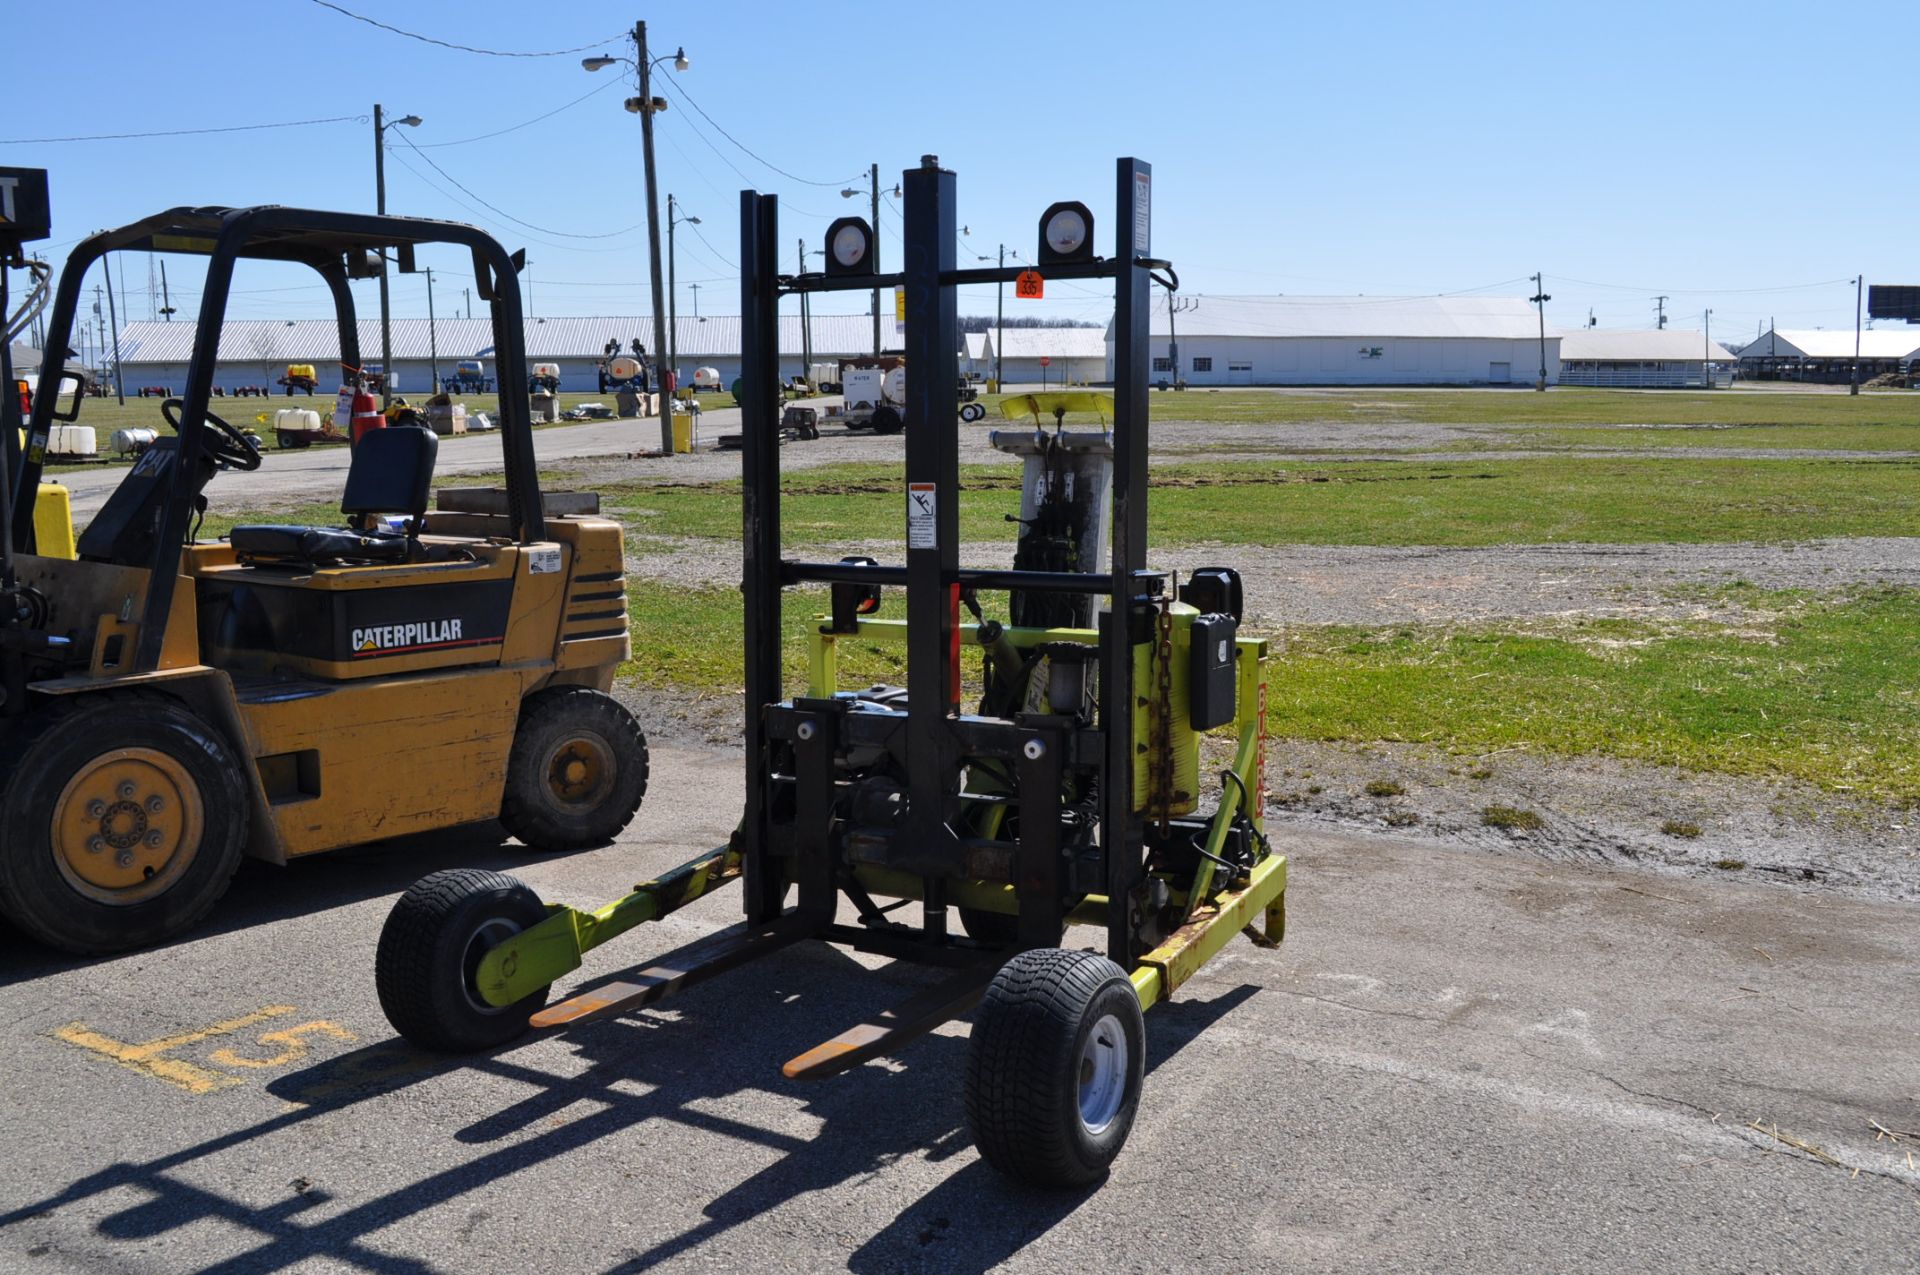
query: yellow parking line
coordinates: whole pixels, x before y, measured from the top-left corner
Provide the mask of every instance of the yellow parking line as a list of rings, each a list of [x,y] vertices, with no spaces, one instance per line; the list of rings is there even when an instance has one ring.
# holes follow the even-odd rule
[[[274,1005],[203,1028],[136,1043],[118,1041],[75,1021],[51,1032],[53,1037],[102,1056],[131,1069],[162,1080],[196,1095],[244,1083],[241,1078],[220,1074],[186,1061],[163,1056],[172,1051],[214,1037],[227,1035],[268,1020],[296,1012],[293,1006]]]

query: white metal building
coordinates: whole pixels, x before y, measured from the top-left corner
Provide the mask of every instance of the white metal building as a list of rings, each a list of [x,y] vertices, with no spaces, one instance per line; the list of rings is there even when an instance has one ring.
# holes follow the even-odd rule
[[[991,375],[992,364],[988,352],[988,333],[964,333],[961,354],[961,369],[964,374],[985,377]]]
[[[1775,329],[1767,332],[1740,348],[1739,357],[1742,376],[1762,380],[1789,380],[1822,383],[1849,383],[1855,356],[1855,330],[1849,329]],[[1859,335],[1860,380],[1864,381],[1883,373],[1906,371],[1920,356],[1920,328],[1903,325],[1864,330]]]
[[[1170,315],[1166,296],[1155,296],[1150,329],[1151,381],[1182,379],[1195,386],[1248,385],[1531,384],[1544,365],[1549,383],[1558,379],[1560,333],[1549,327],[1542,343],[1537,312],[1524,298],[1500,297],[1177,296],[1178,311]]]
[[[1577,329],[1561,335],[1559,384],[1609,388],[1707,388],[1709,375],[1717,386],[1730,383],[1736,356],[1724,346],[1709,341],[1702,332],[1671,328],[1647,330],[1613,330]]]
[[[289,364],[314,364],[324,392],[338,374],[338,327],[330,320],[227,321],[222,332],[214,384],[275,386]],[[635,337],[652,350],[653,323],[647,316],[535,317],[525,321],[527,361],[559,364],[563,391],[597,391],[597,367],[608,339],[618,340],[624,350]],[[435,363],[442,377],[451,375],[455,362],[476,358],[485,362],[488,376],[496,376],[490,320],[451,318],[432,321],[395,318],[390,327],[398,389],[403,393],[426,393]],[[151,384],[182,391],[196,324],[141,321],[122,327],[121,348],[128,391]],[[684,384],[697,367],[715,367],[729,385],[740,369],[741,331],[738,316],[677,316],[678,363]],[[866,315],[813,316],[809,326],[815,361],[872,354],[872,319]],[[781,316],[782,376],[803,375],[803,331],[800,317]],[[358,320],[362,361],[375,365],[381,359],[380,325],[377,318]],[[897,354],[900,338],[885,324],[882,339]]]
[[[987,375],[992,376],[997,352],[1002,376],[1008,385],[1043,384],[1083,384],[1109,380],[1107,334],[1103,328],[1045,328],[990,329],[986,334],[984,354]]]

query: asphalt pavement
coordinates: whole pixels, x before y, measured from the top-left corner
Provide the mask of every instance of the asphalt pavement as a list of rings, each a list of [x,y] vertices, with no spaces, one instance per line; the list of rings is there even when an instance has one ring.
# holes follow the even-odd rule
[[[723,838],[740,809],[740,754],[659,746],[648,804],[617,847],[566,856],[534,857],[489,826],[364,848],[278,869],[249,863],[208,927],[162,948],[92,963],[54,957],[0,932],[0,1065],[11,1078],[0,1112],[0,1270],[26,1272],[663,1270],[888,1271],[1914,1271],[1920,1252],[1920,989],[1915,909],[1778,886],[1665,878],[1330,831],[1286,831],[1292,871],[1288,941],[1276,952],[1237,942],[1147,1019],[1150,1069],[1139,1124],[1108,1182],[1087,1191],[1033,1192],[1003,1182],[975,1156],[962,1115],[963,1023],[829,1082],[787,1082],[779,1063],[934,977],[809,943],[725,976],[657,1009],[461,1061],[423,1055],[396,1041],[375,1004],[371,969],[378,930],[397,893],[423,872],[460,863],[515,871],[547,898],[591,905]],[[729,889],[602,948],[567,986],[598,979],[733,922],[739,897]]]

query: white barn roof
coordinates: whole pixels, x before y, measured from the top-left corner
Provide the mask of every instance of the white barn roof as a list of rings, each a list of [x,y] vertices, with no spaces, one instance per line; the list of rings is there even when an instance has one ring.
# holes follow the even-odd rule
[[[1176,324],[1180,335],[1200,337],[1280,337],[1539,338],[1539,319],[1530,302],[1517,297],[1202,296],[1182,297]],[[1155,338],[1170,335],[1167,301],[1162,296],[1154,301],[1150,332]]]
[[[988,359],[992,357],[991,345],[995,336],[1001,337],[1000,358],[1007,359],[1105,359],[1107,354],[1106,334],[1103,328],[1008,328],[1003,332],[992,331],[988,332]]]
[[[989,359],[989,336],[986,332],[964,333],[964,356],[975,363]]]
[[[1834,360],[1851,360],[1855,354],[1855,332],[1850,329],[1777,329],[1741,347],[1741,358],[1794,357]],[[1859,356],[1864,360],[1903,360],[1920,357],[1920,328],[1903,327],[1864,330],[1860,334]]]
[[[1563,361],[1696,362],[1706,358],[1716,362],[1732,362],[1736,358],[1731,351],[1718,343],[1704,344],[1702,332],[1681,329],[1633,330],[1574,329],[1561,334],[1560,354]]]
[[[339,355],[337,326],[330,320],[245,320],[224,323],[218,357],[221,362],[337,362]],[[651,350],[654,326],[648,316],[553,317],[525,319],[526,354],[530,360],[601,358],[608,338],[619,339],[623,348],[636,336]],[[433,321],[431,344],[427,319],[394,319],[390,325],[394,360],[426,360],[435,346],[442,360],[492,356],[492,324],[486,319],[443,318]],[[184,363],[190,360],[195,323],[142,321],[123,326],[120,348],[126,365]],[[739,355],[742,330],[738,316],[681,316],[677,316],[677,351],[682,359]],[[820,315],[811,320],[812,348],[818,357],[872,353],[872,318],[867,315]],[[360,318],[358,326],[363,361],[378,362],[380,355],[379,319]],[[796,354],[803,349],[800,317],[781,316],[780,349]],[[882,343],[897,350],[901,339],[885,324]]]

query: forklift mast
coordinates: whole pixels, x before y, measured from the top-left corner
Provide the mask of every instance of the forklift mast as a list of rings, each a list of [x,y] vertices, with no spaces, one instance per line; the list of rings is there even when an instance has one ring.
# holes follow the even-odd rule
[[[747,918],[764,925],[780,914],[790,860],[801,912],[830,916],[836,901],[832,798],[838,731],[868,734],[904,765],[904,808],[895,838],[924,895],[922,944],[935,947],[946,939],[946,886],[965,877],[967,847],[955,829],[964,770],[977,758],[1012,767],[1022,814],[1013,876],[1023,945],[1055,943],[1064,899],[1058,817],[1059,794],[1065,766],[1093,776],[1103,880],[1090,892],[1106,896],[1107,954],[1128,969],[1142,952],[1140,888],[1146,880],[1143,817],[1134,789],[1134,645],[1149,640],[1167,577],[1146,569],[1147,353],[1150,273],[1167,265],[1150,257],[1151,167],[1135,158],[1116,163],[1113,258],[1094,256],[1091,214],[1082,206],[1055,204],[1042,219],[1041,269],[1055,280],[1112,280],[1115,308],[1111,553],[1104,573],[961,569],[959,553],[957,287],[1014,280],[1020,269],[956,267],[956,178],[931,156],[904,175],[904,271],[873,274],[872,228],[850,217],[830,228],[824,273],[783,276],[778,265],[777,196],[742,192],[742,276],[747,807],[742,836]],[[782,557],[777,432],[780,404],[777,306],[784,295],[904,287],[908,377],[903,498],[906,566],[787,561]],[[975,590],[1091,595],[1107,603],[1099,623],[1097,722],[1078,732],[1062,717],[983,718],[961,712],[961,601]],[[870,590],[905,585],[907,611],[907,693],[904,714],[844,714],[828,700],[784,700],[779,661],[783,588],[808,582]],[[1080,238],[1050,243],[1049,220],[1062,209],[1078,210]],[[791,781],[777,775],[776,749],[794,754]]]
[[[380,276],[391,259],[410,272],[418,245],[444,244],[467,248],[472,257],[477,293],[490,307],[502,384],[522,384],[526,376],[521,296],[516,275],[525,255],[511,254],[482,230],[456,222],[319,211],[270,205],[244,208],[178,208],[85,239],[70,253],[53,301],[41,373],[43,385],[60,385],[85,277],[93,263],[115,250],[205,255],[209,259],[186,381],[171,491],[162,505],[132,670],[152,671],[159,663],[177,577],[179,556],[192,524],[214,375],[235,264],[240,259],[297,262],[313,268],[327,284],[334,304],[342,363],[351,376],[360,368],[359,332],[349,281]],[[545,530],[532,443],[530,405],[523,396],[501,395],[501,429],[511,530],[520,543],[544,538]],[[24,452],[7,473],[11,546],[32,546],[33,508],[52,426],[59,419],[56,393],[35,394]]]

